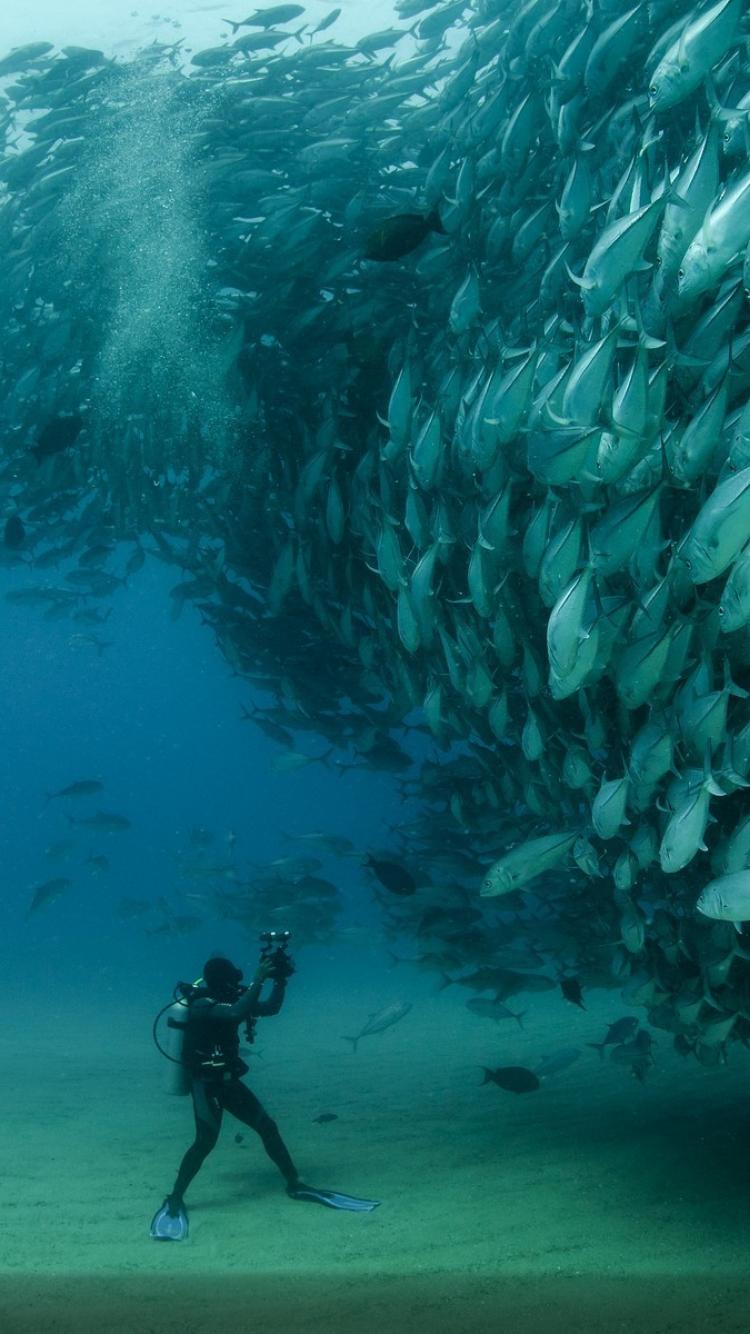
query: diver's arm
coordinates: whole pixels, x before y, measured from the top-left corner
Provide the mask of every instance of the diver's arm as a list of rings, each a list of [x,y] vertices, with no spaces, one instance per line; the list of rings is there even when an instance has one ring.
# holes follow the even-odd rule
[[[257,969],[252,983],[234,1003],[217,1002],[207,998],[198,999],[192,1003],[191,1009],[197,1013],[204,1012],[222,1020],[239,1023],[258,1012],[259,997],[263,984],[270,973],[270,961],[262,960]]]
[[[286,983],[287,979],[283,977],[274,979],[272,991],[267,1000],[263,1001],[258,1000],[253,1006],[252,1011],[254,1017],[266,1017],[274,1015],[280,1011],[285,997]]]
[[[209,997],[201,997],[191,1003],[191,1013],[197,1016],[210,1016],[219,1020],[238,1023],[255,1013],[262,984],[253,983],[239,998],[236,1002],[230,1004],[213,1000]]]

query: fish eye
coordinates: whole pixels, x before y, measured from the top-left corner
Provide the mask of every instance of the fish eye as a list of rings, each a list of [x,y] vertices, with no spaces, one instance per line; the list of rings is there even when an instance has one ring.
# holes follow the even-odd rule
[[[649,89],[649,95],[654,98],[658,92],[658,87],[654,82]]]
[[[683,267],[678,270],[678,279],[680,280],[684,279],[685,275],[685,271]]]
[[[725,615],[725,610],[723,606],[719,605],[718,609],[718,613],[721,618]]]

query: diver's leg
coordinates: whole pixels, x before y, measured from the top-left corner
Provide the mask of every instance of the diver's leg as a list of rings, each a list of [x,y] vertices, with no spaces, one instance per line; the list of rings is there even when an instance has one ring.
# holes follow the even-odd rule
[[[169,1199],[178,1205],[182,1202],[186,1189],[217,1142],[222,1121],[222,1107],[214,1092],[208,1090],[204,1081],[194,1078],[192,1091],[195,1120],[195,1139],[183,1157],[172,1193]]]
[[[249,1088],[238,1080],[233,1080],[221,1089],[221,1101],[223,1108],[240,1121],[257,1132],[261,1139],[266,1152],[284,1177],[289,1188],[295,1186],[299,1179],[298,1172],[282,1139],[276,1123],[267,1113],[258,1099]]]

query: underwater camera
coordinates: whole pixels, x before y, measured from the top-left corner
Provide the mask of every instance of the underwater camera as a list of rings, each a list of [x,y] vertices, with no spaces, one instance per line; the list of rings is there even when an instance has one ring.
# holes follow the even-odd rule
[[[274,980],[280,980],[288,978],[295,970],[295,964],[287,952],[288,947],[291,937],[291,931],[282,931],[269,930],[260,933],[261,949],[261,960],[270,959],[273,966],[271,975]]]

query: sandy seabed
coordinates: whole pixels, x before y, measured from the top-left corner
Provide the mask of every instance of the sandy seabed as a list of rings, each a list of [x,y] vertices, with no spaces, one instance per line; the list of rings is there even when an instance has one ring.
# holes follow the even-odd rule
[[[572,1330],[593,1334],[745,1334],[750,1328],[750,1168],[747,1155],[749,1054],[734,1047],[727,1067],[711,1072],[673,1054],[669,1035],[658,1033],[657,1065],[645,1087],[584,1044],[601,1038],[606,1022],[625,1012],[615,993],[590,996],[585,1014],[553,995],[529,998],[523,1032],[511,1021],[497,1025],[468,1015],[456,990],[422,999],[396,1029],[363,1041],[355,1055],[338,1037],[356,1021],[289,1012],[265,1026],[249,1082],[277,1120],[305,1180],[384,1201],[373,1214],[349,1214],[289,1200],[254,1135],[227,1117],[221,1141],[189,1191],[190,1238],[180,1245],[151,1242],[147,1223],[168,1189],[193,1129],[189,1103],[162,1093],[163,1070],[149,1043],[147,1012],[118,1009],[93,1017],[84,1009],[65,1004],[43,1024],[30,1008],[0,1033],[3,1076],[0,1221],[0,1332],[9,1334],[349,1334],[549,1334]],[[481,1064],[533,1064],[543,1055],[575,1044],[582,1058],[530,1095],[516,1096],[481,1082]],[[382,1003],[411,994],[406,973],[390,980]],[[326,1125],[312,1121],[323,1110],[338,1116]]]

